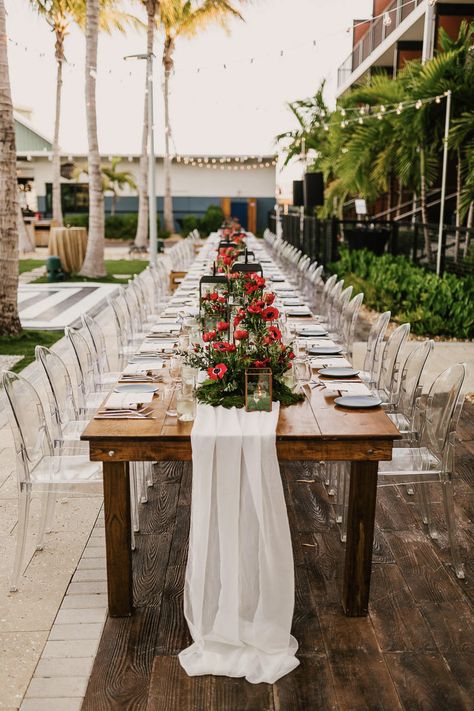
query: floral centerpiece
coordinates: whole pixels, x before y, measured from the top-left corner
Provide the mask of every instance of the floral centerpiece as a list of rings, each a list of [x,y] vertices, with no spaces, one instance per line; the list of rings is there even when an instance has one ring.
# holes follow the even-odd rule
[[[229,275],[229,290],[227,294],[212,292],[204,297],[201,306],[204,313],[201,323],[208,324],[208,314],[216,315],[221,308],[226,320],[215,320],[215,328],[202,332],[202,341],[183,354],[187,364],[197,369],[207,371],[208,377],[197,390],[198,401],[216,406],[241,407],[245,402],[245,373],[247,369],[267,368],[272,372],[272,396],[274,401],[278,401],[287,406],[302,400],[304,396],[293,392],[285,382],[285,377],[291,368],[294,355],[292,347],[282,342],[282,334],[278,324],[279,311],[273,304],[275,297],[273,293],[265,290],[266,283],[264,278],[254,273]],[[229,303],[229,294],[232,294],[232,304]]]

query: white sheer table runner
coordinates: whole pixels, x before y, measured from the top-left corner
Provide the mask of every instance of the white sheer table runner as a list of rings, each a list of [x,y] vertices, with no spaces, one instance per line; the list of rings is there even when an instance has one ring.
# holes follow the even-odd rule
[[[273,683],[299,665],[296,658],[297,642],[290,634],[294,605],[294,567],[288,518],[276,450],[275,438],[280,404],[274,403],[272,413],[248,413],[241,409],[228,409],[199,404],[192,432],[193,472],[190,539],[184,595],[185,614],[194,643],[179,654],[180,663],[190,676],[209,674],[244,677],[251,683]]]

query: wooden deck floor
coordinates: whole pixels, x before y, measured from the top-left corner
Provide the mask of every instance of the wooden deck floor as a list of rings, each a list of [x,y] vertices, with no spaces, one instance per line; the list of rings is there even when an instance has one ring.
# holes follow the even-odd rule
[[[474,517],[474,405],[466,403],[460,425],[457,464],[456,506],[467,579],[459,582],[450,568],[440,494],[433,491],[434,509],[440,524],[439,541],[433,543],[422,529],[417,504],[402,488],[379,489],[370,614],[366,619],[348,619],[341,614],[340,598],[343,551],[331,501],[313,467],[302,463],[282,467],[294,549],[296,573],[296,604],[293,632],[299,642],[300,668],[274,685],[251,685],[243,680],[211,677],[187,678],[175,656],[190,640],[182,610],[189,521],[191,470],[188,464],[164,464],[157,467],[155,485],[141,515],[143,523],[134,556],[136,613],[132,619],[107,619],[82,711],[113,709],[141,711],[406,711],[456,711],[472,709],[474,694],[474,581],[472,521]]]

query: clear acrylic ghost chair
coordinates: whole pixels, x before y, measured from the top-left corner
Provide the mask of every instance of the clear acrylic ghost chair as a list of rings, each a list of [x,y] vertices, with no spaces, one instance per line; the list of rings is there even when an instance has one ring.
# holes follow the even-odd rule
[[[387,414],[397,427],[404,438],[413,443],[417,438],[417,424],[415,418],[415,408],[417,400],[422,395],[421,378],[428,359],[434,348],[434,340],[427,340],[414,348],[409,354],[401,371],[400,384],[396,401],[389,405]]]
[[[43,494],[43,503],[37,542],[37,551],[43,548],[45,535],[48,524],[52,517],[55,498],[58,494],[78,493],[81,489],[94,495],[102,484],[102,468],[100,463],[90,462],[85,455],[63,455],[60,450],[54,448],[41,401],[37,391],[27,380],[16,374],[8,371],[3,373],[3,384],[11,415],[10,422],[13,435],[16,455],[18,486],[18,520],[15,558],[11,577],[10,588],[12,592],[17,591],[19,580],[23,567],[29,520],[31,495],[37,492]]]
[[[46,392],[50,411],[52,440],[55,448],[60,448],[71,442],[77,442],[87,455],[88,449],[87,443],[79,443],[79,437],[86,427],[89,421],[85,416],[82,420],[76,398],[76,392],[66,365],[60,356],[53,351],[43,346],[36,346],[35,351],[36,360],[40,365],[45,375]]]
[[[329,328],[331,337],[342,339],[342,319],[343,313],[352,296],[353,288],[351,285],[341,290],[331,302],[329,320]]]
[[[349,301],[344,308],[341,319],[341,336],[343,345],[348,358],[352,361],[355,331],[360,311],[364,297],[362,291]]]
[[[98,372],[99,383],[104,386],[114,384],[118,379],[120,375],[119,371],[112,372],[110,366],[111,359],[108,350],[105,335],[102,328],[96,319],[85,312],[81,317],[84,332],[88,333]]]
[[[460,558],[457,540],[453,493],[453,483],[455,472],[455,452],[456,430],[463,403],[462,390],[466,374],[466,364],[457,364],[443,371],[436,379],[431,387],[425,405],[418,399],[421,426],[418,446],[393,449],[391,461],[379,462],[378,486],[400,485],[404,484],[415,485],[423,504],[423,521],[427,526],[431,538],[436,539],[438,534],[431,519],[429,495],[430,489],[429,484],[440,484],[442,488],[443,500],[452,563],[456,576],[461,579],[465,577],[463,565]]]
[[[312,272],[305,286],[305,294],[312,309],[316,309],[319,301],[324,284],[322,276],[323,272],[323,267],[321,264]]]
[[[94,365],[92,353],[86,340],[78,330],[71,327],[66,327],[65,332],[66,337],[72,348],[76,375],[76,381],[78,386],[77,393],[77,401],[79,408],[80,415],[87,414],[91,411],[97,409],[106,396],[107,391],[101,390],[97,379],[97,371]]]
[[[372,325],[368,336],[363,366],[363,370],[359,374],[360,378],[369,385],[374,385],[378,382],[379,376],[384,337],[390,320],[391,312],[388,311],[381,314]]]
[[[386,342],[382,357],[379,379],[375,390],[382,401],[386,406],[390,406],[397,401],[400,382],[401,370],[401,354],[402,348],[410,332],[410,324],[405,323],[395,329]]]
[[[323,318],[327,315],[328,309],[328,305],[329,295],[332,290],[336,284],[338,280],[338,274],[333,274],[325,282],[322,290],[320,302],[318,310],[319,315]]]
[[[118,355],[118,361],[119,367],[124,367],[129,357],[134,354],[137,350],[139,343],[134,340],[133,334],[130,323],[130,316],[125,303],[120,295],[113,298],[111,297],[108,298],[108,304],[111,308],[115,327],[116,340],[116,344]]]
[[[328,328],[333,331],[333,323],[331,323],[333,316],[334,308],[333,304],[339,298],[342,293],[344,286],[344,279],[339,279],[332,287],[327,295],[327,298],[325,304],[325,314],[324,312],[322,323],[326,323]]]

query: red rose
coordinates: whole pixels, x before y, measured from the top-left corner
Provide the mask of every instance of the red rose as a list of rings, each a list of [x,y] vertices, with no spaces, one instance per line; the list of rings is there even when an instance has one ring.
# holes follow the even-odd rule
[[[249,334],[247,330],[241,329],[243,330],[235,330],[234,333],[234,338],[238,340],[244,340],[248,338]]]
[[[275,298],[275,294],[273,293],[268,293],[264,295],[264,300],[267,305],[269,305],[273,304]]]
[[[226,331],[229,329],[229,323],[224,321],[221,321],[217,323],[217,329],[219,332]]]
[[[220,363],[213,367],[209,367],[207,370],[209,377],[213,380],[222,379],[226,373],[227,369],[226,364]]]
[[[216,331],[210,331],[206,333],[204,333],[202,337],[204,342],[209,342],[213,341],[216,337],[217,334]]]
[[[256,302],[252,302],[246,310],[250,313],[260,314],[262,311],[262,306],[257,300]]]
[[[237,316],[234,317],[233,322],[234,327],[237,327],[243,319],[243,317],[237,315]]]
[[[209,296],[209,298],[213,301],[217,301],[218,299],[218,293],[216,292],[212,292]]]
[[[279,315],[279,310],[275,307],[267,307],[261,311],[261,315],[264,320],[267,321],[272,321],[277,319]]]
[[[288,354],[288,358],[291,360],[293,360],[295,357],[295,355],[293,351],[290,351]]]

